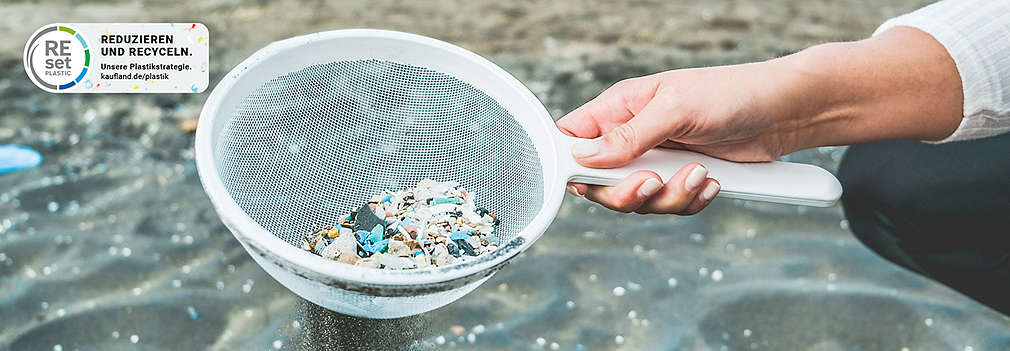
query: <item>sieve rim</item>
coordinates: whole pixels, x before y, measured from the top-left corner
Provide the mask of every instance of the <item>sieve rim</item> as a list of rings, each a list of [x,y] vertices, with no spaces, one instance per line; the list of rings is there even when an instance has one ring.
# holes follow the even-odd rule
[[[556,216],[564,196],[564,180],[557,168],[556,160],[557,140],[551,130],[557,130],[547,110],[531,91],[513,76],[486,58],[452,44],[424,36],[396,31],[373,29],[344,29],[309,34],[274,42],[255,52],[232,69],[220,80],[206,100],[200,115],[195,141],[196,164],[201,183],[219,217],[237,239],[257,248],[256,253],[291,270],[294,274],[338,288],[372,294],[383,288],[399,291],[396,295],[419,291],[431,292],[451,289],[482,278],[494,272],[531,246],[544,232]],[[535,109],[539,117],[525,117],[547,128],[549,136],[532,142],[541,159],[543,170],[544,199],[540,210],[510,243],[515,243],[511,249],[503,247],[500,254],[479,256],[474,260],[439,268],[401,271],[363,268],[332,261],[302,250],[288,243],[264,228],[241,209],[228,192],[220,178],[213,154],[214,124],[222,103],[242,77],[264,61],[287,50],[318,41],[343,38],[390,39],[422,45],[466,61],[498,80],[522,98],[524,103]]]

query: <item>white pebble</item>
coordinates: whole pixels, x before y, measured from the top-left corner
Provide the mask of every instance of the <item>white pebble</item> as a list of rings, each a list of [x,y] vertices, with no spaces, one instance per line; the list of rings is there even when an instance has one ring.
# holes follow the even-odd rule
[[[627,316],[629,319],[633,319],[637,317],[637,312],[634,310],[630,310],[627,315]]]
[[[614,295],[619,297],[625,295],[625,288],[618,286],[619,287],[615,287],[612,292],[613,294]]]
[[[132,252],[132,251],[130,248],[126,247],[124,248],[123,248],[121,252],[124,257],[128,257],[131,256]]]
[[[698,270],[698,274],[703,277],[707,276],[709,272],[709,269],[706,267],[700,267]]]
[[[622,335],[616,335],[614,341],[615,339],[615,343],[619,345],[624,343],[625,339]]]
[[[142,289],[138,287],[136,287],[132,289],[132,293],[134,296],[138,296],[142,294]]]
[[[720,270],[714,270],[711,274],[711,278],[714,282],[718,282],[722,280],[723,276],[723,272]]]
[[[274,341],[273,341],[272,345],[274,349],[281,349],[282,345],[283,347],[283,342],[280,340],[276,340]]]
[[[964,351],[972,351],[974,350],[972,346],[967,346],[967,344],[964,348]]]
[[[575,307],[575,303],[572,301],[570,300],[566,302],[566,307],[569,309],[573,309]]]
[[[744,329],[743,332],[743,336],[746,337],[750,337],[752,335],[752,331],[749,329]]]
[[[598,276],[595,274],[590,274],[589,276],[589,280],[594,282],[598,280]]]
[[[117,339],[119,338],[120,334],[118,331],[113,331],[111,334],[112,338]]]
[[[130,336],[130,341],[135,344],[139,342],[139,336],[135,334],[134,334]]]
[[[176,279],[172,281],[172,286],[175,288],[180,288],[182,284],[181,280]]]
[[[58,344],[57,344],[53,346],[53,351],[61,351],[63,350],[62,345]]]
[[[553,350],[559,350],[560,346],[557,342],[552,342],[550,345],[550,349]]]
[[[544,338],[540,337],[539,336],[536,340],[537,345],[542,346],[543,346],[546,344],[546,340]]]
[[[676,287],[678,284],[678,280],[675,278],[670,277],[667,281],[668,286],[671,287]]]
[[[924,320],[924,324],[928,327],[932,326],[934,321],[933,320],[932,318],[927,318]]]
[[[476,339],[476,335],[473,333],[469,333],[467,336],[467,341],[470,343],[475,343]]]
[[[435,342],[437,343],[435,344],[441,345],[445,344],[446,340],[445,337],[440,335],[441,336],[436,337]]]

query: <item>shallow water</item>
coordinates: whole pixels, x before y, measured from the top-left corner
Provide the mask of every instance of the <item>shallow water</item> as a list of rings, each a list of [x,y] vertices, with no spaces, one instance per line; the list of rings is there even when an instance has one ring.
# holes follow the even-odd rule
[[[1010,350],[1010,320],[943,286],[899,268],[877,257],[851,237],[839,207],[819,209],[719,199],[701,215],[690,217],[625,215],[608,211],[579,198],[567,197],[555,222],[531,249],[465,298],[430,313],[404,319],[375,321],[338,315],[308,303],[283,288],[256,266],[215,215],[199,184],[192,158],[192,135],[179,130],[178,122],[196,118],[206,95],[51,95],[35,89],[23,74],[18,49],[0,55],[0,144],[17,143],[36,147],[46,157],[41,167],[0,177],[0,350],[389,349],[393,348],[540,349],[581,349],[874,350]],[[420,23],[416,31],[455,41],[490,57],[530,87],[557,118],[618,79],[666,69],[762,59],[833,37],[822,33],[824,26],[836,28],[839,38],[864,34],[886,14],[778,1],[802,14],[777,43],[773,23],[786,23],[789,16],[758,5],[736,5],[728,18],[704,19],[710,8],[677,4],[674,28],[692,29],[698,41],[651,42],[649,33],[629,34],[604,26],[589,45],[572,38],[580,21],[546,21],[530,8],[487,10],[540,24],[530,35],[505,30],[498,41],[492,29],[469,34]],[[269,41],[324,28],[374,26],[411,30],[413,24],[396,13],[424,13],[417,9],[375,5],[380,14],[354,19],[333,11],[335,19],[303,18],[292,28],[265,30],[253,38],[236,29],[257,23],[245,18],[279,5],[209,3],[202,16],[215,35],[213,81],[251,51]],[[93,19],[103,11],[113,17],[147,20],[134,5],[95,4],[76,8],[74,18]],[[788,158],[835,168],[844,149],[825,148],[793,154]],[[0,5],[0,13],[18,13],[27,31],[49,22],[18,4]],[[722,31],[734,31],[738,46],[723,45]],[[18,39],[28,34],[6,26],[3,32]],[[540,44],[528,46],[523,36],[536,37]],[[892,7],[911,8],[908,2],[895,1]],[[625,48],[614,52],[601,43]],[[547,41],[536,30],[549,31]]]

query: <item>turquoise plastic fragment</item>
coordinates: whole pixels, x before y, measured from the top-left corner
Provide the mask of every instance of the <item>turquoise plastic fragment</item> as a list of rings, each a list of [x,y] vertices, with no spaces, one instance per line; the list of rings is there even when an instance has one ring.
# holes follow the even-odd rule
[[[424,254],[424,251],[422,250],[417,250],[415,253],[415,257],[418,256],[420,256]]]
[[[42,156],[36,151],[28,147],[17,145],[10,144],[0,146],[0,174],[3,174],[17,171],[36,167],[42,162]]]
[[[385,239],[380,241],[364,246],[364,249],[368,252],[373,254],[386,251],[388,245],[389,239]]]
[[[465,239],[473,234],[472,233],[471,231],[456,231],[450,235],[450,240],[454,240]]]
[[[411,218],[405,218],[404,220],[400,222],[401,227],[402,226],[406,226],[409,225],[414,222],[413,221]]]
[[[387,203],[389,203],[391,199],[391,195],[387,195],[387,196],[383,198],[380,202]]]
[[[368,237],[369,240],[374,243],[378,242],[383,239],[384,227],[380,224],[376,224],[372,229]]]
[[[456,198],[436,198],[432,200],[432,205],[436,205],[448,203],[459,205],[463,203],[462,199]]]

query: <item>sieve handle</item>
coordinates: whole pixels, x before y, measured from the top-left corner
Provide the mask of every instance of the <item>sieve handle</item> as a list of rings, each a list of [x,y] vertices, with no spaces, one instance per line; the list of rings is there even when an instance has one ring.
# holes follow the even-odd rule
[[[830,207],[840,198],[842,191],[840,183],[830,172],[813,165],[778,161],[768,162],[746,163],[727,161],[691,151],[659,148],[650,150],[630,164],[620,168],[604,169],[587,168],[578,164],[570,154],[571,145],[580,139],[562,135],[560,158],[568,161],[567,171],[571,182],[600,185],[613,185],[638,170],[650,170],[656,172],[665,182],[681,168],[693,162],[700,163],[709,170],[709,177],[719,180],[721,187],[718,197],[820,207]]]

